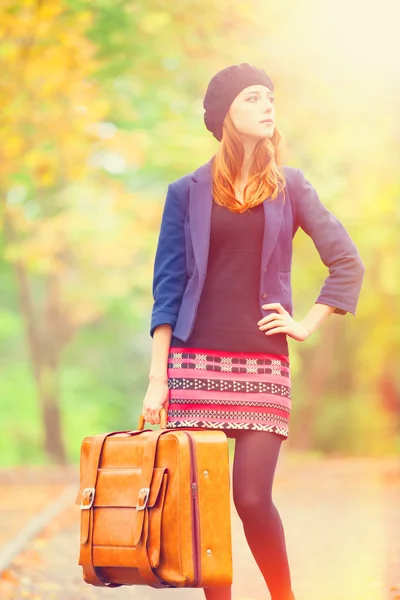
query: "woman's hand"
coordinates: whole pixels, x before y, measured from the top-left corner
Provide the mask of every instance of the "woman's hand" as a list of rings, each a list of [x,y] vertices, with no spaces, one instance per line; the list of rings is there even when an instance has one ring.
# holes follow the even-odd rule
[[[280,303],[264,304],[262,308],[268,310],[275,309],[277,312],[271,314],[263,318],[257,323],[260,330],[266,330],[264,335],[272,335],[278,333],[284,333],[298,341],[304,341],[309,337],[311,333],[302,323],[296,322],[282,306]]]
[[[169,391],[167,378],[161,378],[157,379],[151,379],[143,402],[142,414],[146,421],[151,424],[160,424],[160,417],[159,413],[161,408],[164,407],[168,413],[169,399]]]

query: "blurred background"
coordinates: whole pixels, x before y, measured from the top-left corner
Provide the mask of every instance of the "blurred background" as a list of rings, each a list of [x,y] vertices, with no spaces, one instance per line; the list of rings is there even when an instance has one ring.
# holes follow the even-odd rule
[[[343,222],[359,249],[367,270],[356,317],[335,315],[305,343],[290,342],[293,383],[293,405],[288,448],[323,455],[393,455],[400,451],[400,266],[400,79],[399,4],[394,0],[377,3],[337,0],[245,0],[95,0],[2,0],[0,7],[0,99],[1,103],[0,188],[0,466],[78,462],[81,438],[104,431],[136,428],[148,381],[151,347],[150,330],[152,270],[167,184],[209,160],[218,145],[203,123],[202,98],[211,75],[228,65],[246,61],[266,70],[275,83],[277,123],[286,140],[284,163],[304,170],[326,206]],[[293,278],[295,318],[302,319],[315,301],[327,273],[310,239],[300,230],[295,239]]]

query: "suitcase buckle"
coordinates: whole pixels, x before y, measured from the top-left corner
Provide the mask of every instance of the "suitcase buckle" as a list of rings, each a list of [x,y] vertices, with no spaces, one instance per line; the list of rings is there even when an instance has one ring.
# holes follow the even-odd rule
[[[137,511],[140,511],[145,509],[147,505],[150,491],[150,488],[140,488],[137,503]],[[143,501],[143,504],[141,504],[141,501]]]
[[[95,488],[93,487],[91,488],[86,488],[83,490],[82,497],[82,501],[80,506],[81,510],[87,510],[91,508],[93,504],[95,495]],[[89,504],[85,504],[85,500],[89,500]]]

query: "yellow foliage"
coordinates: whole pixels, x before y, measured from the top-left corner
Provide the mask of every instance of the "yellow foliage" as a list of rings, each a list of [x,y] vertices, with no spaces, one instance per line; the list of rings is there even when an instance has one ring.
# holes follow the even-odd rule
[[[144,14],[140,21],[139,26],[143,32],[153,36],[170,24],[172,17],[171,13],[166,11],[150,11]]]
[[[22,138],[16,135],[11,135],[10,137],[6,138],[2,144],[2,148],[3,160],[10,160],[14,159],[18,156],[20,156],[24,143]]]
[[[4,214],[5,212],[5,217],[11,225],[14,228],[12,229],[24,234],[31,231],[34,226],[32,222],[27,216],[22,206],[20,205],[13,205],[9,204],[5,206]]]
[[[2,75],[6,85],[0,90],[0,101],[3,113],[7,117],[0,125],[0,134],[5,141],[2,151],[5,162],[5,168],[0,176],[0,186],[6,189],[11,178],[22,171],[29,174],[39,189],[58,185],[60,177],[63,183],[71,177],[84,177],[87,163],[86,158],[91,148],[93,136],[90,130],[92,124],[103,118],[108,110],[108,103],[100,97],[96,84],[90,78],[97,65],[94,46],[85,33],[93,18],[93,14],[87,10],[76,15],[68,9],[68,4],[63,0],[40,2],[20,2],[17,18],[10,9],[15,8],[15,2],[8,2],[0,8],[0,23],[6,39],[2,47]],[[21,44],[20,39],[26,39],[28,44]]]

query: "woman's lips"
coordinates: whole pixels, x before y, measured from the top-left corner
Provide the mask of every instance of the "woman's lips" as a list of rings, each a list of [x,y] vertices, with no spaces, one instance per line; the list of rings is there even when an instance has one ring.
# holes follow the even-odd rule
[[[263,123],[273,124],[273,120],[272,120],[268,119],[270,120],[264,120],[260,122]]]

